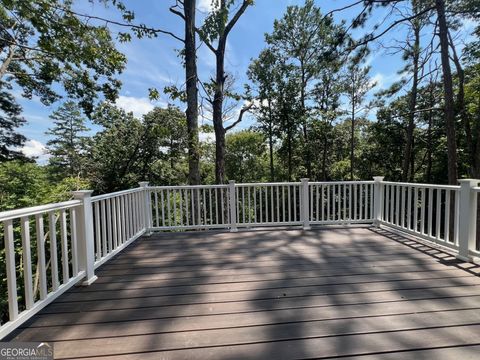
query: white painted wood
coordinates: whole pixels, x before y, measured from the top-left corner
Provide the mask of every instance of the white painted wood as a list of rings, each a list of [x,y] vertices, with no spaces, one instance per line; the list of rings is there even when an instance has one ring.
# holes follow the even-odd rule
[[[414,212],[413,216],[414,216],[413,224],[414,228],[414,232],[418,232],[418,192],[419,188],[415,186],[414,191],[414,206],[413,208]]]
[[[405,215],[406,217],[405,210],[406,194],[406,190],[405,186],[401,186],[401,215],[400,213],[401,218],[400,225],[402,228],[405,227]]]
[[[96,257],[97,261],[101,259],[102,255],[102,248],[101,241],[102,241],[101,237],[100,220],[100,206],[98,201],[93,204],[94,206],[95,230],[96,255]]]
[[[445,192],[446,199],[445,202],[445,209],[444,234],[444,238],[446,242],[449,242],[450,238],[450,210],[449,212],[450,206],[450,191],[448,188]]]
[[[50,264],[52,285],[53,291],[57,290],[59,286],[58,265],[57,245],[56,230],[56,219],[54,210],[48,213],[49,219],[49,229],[50,251]]]
[[[420,232],[421,234],[425,234],[425,212],[426,206],[425,208],[426,196],[426,189],[424,188],[422,189],[420,189],[420,203],[421,207],[420,226]]]
[[[237,230],[237,223],[236,204],[236,200],[235,181],[230,179],[229,183],[229,187],[228,191],[229,195],[230,219],[230,231],[232,232],[236,232]]]
[[[379,176],[373,178],[374,180],[374,225],[378,227],[383,219],[382,211],[383,201],[383,191],[384,187],[382,183],[382,182],[384,178],[385,177]],[[355,220],[356,218],[356,213],[355,215]]]
[[[61,249],[62,274],[62,283],[64,284],[68,283],[70,277],[69,270],[68,242],[67,219],[66,212],[63,208],[60,212],[60,218],[59,216],[60,225]]]
[[[43,214],[35,214],[36,222],[37,248],[38,267],[39,279],[39,291],[41,301],[47,297],[47,282],[46,267],[45,244],[45,234],[44,229]]]
[[[5,261],[7,280],[8,306],[9,312],[9,320],[12,321],[16,320],[18,316],[17,287],[15,256],[14,236],[13,231],[13,224],[12,220],[7,220],[3,222],[4,226],[5,259]]]
[[[101,212],[101,220],[102,246],[102,257],[106,256],[108,252],[107,243],[107,227],[105,207],[105,200],[101,200],[100,202]]]
[[[77,210],[76,208],[72,208],[71,210],[70,208],[70,222],[71,242],[72,264],[72,270],[73,276],[77,276],[79,272],[78,263],[78,243],[77,238],[78,240],[77,231]]]
[[[309,203],[309,182],[308,184],[309,179],[307,178],[302,178],[301,181],[301,187],[302,195],[300,203],[301,209],[301,218],[300,220],[303,224],[303,229],[305,230],[309,230],[310,228]]]
[[[460,184],[460,192],[454,195],[459,199],[459,228],[458,239],[459,251],[458,258],[468,262],[470,259],[469,250],[476,250],[476,232],[477,210],[477,195],[471,190],[478,185],[479,180],[469,179],[458,180]]]
[[[32,273],[31,245],[30,240],[30,221],[28,216],[20,218],[21,224],[22,253],[23,259],[23,266],[25,297],[25,301],[26,309],[28,310],[32,308],[34,304]]]
[[[82,285],[89,285],[97,279],[94,269],[95,263],[93,224],[93,219],[91,197],[92,191],[88,190],[76,191],[72,193],[74,197],[82,201],[82,206],[79,207],[77,214],[77,231],[78,259],[79,269],[85,273],[85,279]]]
[[[430,188],[428,194],[428,208],[427,206],[428,212],[428,220],[427,218],[428,226],[428,233],[427,233],[429,237],[432,237],[433,231],[433,218],[432,220],[433,212],[433,199],[434,189]]]

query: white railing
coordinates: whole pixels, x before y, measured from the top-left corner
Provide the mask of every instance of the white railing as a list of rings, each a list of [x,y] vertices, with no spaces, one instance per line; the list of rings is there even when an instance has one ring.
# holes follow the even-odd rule
[[[2,292],[2,302],[7,294],[8,300],[8,322],[0,327],[0,339],[35,313],[45,306],[85,276],[84,268],[79,255],[85,245],[79,235],[79,225],[78,221],[82,205],[80,200],[65,202],[4,212],[0,214],[0,222],[4,240],[5,254],[5,269],[7,284],[6,293]],[[20,259],[23,266],[19,266]]]
[[[315,182],[309,183],[310,215],[309,220],[310,224],[337,224],[372,223],[374,218],[373,215],[374,181],[346,181],[344,182]]]
[[[391,182],[382,182],[382,190],[383,194],[381,223],[385,224],[423,238],[453,249],[458,251],[459,209],[459,200],[460,186],[445,186],[425,184],[397,183]]]
[[[229,211],[230,211],[228,198],[229,192],[227,185],[201,185],[197,186],[178,186],[148,187],[150,206],[152,210],[151,216],[152,222],[151,230],[175,230],[229,228],[230,222]]]
[[[0,307],[7,320],[0,326],[0,338],[2,338],[75,284],[89,285],[96,280],[95,270],[145,233],[156,231],[174,231],[220,229],[231,229],[276,226],[302,226],[304,230],[314,225],[370,224],[387,227],[422,238],[455,251],[460,259],[467,260],[480,256],[477,239],[477,199],[480,189],[478,180],[460,180],[460,186],[385,182],[381,176],[371,181],[310,182],[305,178],[299,182],[235,184],[233,180],[226,185],[170,186],[150,186],[143,181],[139,188],[91,197],[91,191],[73,192],[75,200],[0,213],[0,231],[4,237],[6,289],[2,288],[0,301],[8,303],[8,309]]]
[[[75,200],[59,203],[16,210],[0,213],[0,232],[4,240],[5,272],[7,287],[0,292],[2,322],[0,329],[0,339],[5,336],[74,285],[80,283],[87,286],[96,280],[95,269],[116,254],[146,231],[147,195],[146,182],[139,188],[121,192],[91,197],[91,191],[79,191],[73,193]],[[8,304],[8,313],[3,305],[6,299]]]
[[[96,268],[104,263],[140,236],[144,234],[147,227],[146,218],[145,188],[148,183],[141,183],[141,187],[139,188],[102,195],[92,197],[91,199],[93,214],[93,224],[94,230],[93,234],[95,259],[94,266]]]

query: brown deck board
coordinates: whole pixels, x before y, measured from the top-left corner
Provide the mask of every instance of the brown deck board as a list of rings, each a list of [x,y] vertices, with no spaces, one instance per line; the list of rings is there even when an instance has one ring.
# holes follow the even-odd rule
[[[97,271],[99,278],[92,286],[72,288],[10,336],[11,341],[54,341],[56,358],[157,359],[269,359],[341,358],[390,359],[474,359],[480,348],[480,282],[478,266],[457,261],[451,254],[382,230],[348,227],[307,231],[294,230],[244,231],[235,234],[220,232],[163,233],[140,239]]]

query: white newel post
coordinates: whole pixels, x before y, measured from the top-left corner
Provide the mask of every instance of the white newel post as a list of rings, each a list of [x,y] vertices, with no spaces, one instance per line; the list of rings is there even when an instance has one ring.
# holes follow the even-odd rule
[[[85,279],[82,285],[88,286],[94,282],[97,278],[94,271],[95,254],[94,243],[93,220],[93,215],[91,198],[92,190],[84,190],[82,191],[74,191],[73,194],[74,198],[83,201],[77,212],[77,216],[76,223],[78,264],[80,271],[85,271]]]
[[[301,217],[301,221],[303,225],[303,229],[306,230],[310,230],[309,215],[309,185],[308,183],[309,179],[307,178],[302,178],[301,181],[302,186],[301,187],[302,194],[301,207],[301,211],[300,213]]]
[[[144,212],[144,217],[143,221],[146,233],[149,235],[152,227],[152,213],[150,200],[150,196],[148,188],[149,183],[147,182],[139,182],[139,186],[143,189],[143,199],[144,207],[143,214]]]
[[[467,262],[471,260],[469,253],[470,249],[475,249],[476,245],[476,228],[477,206],[477,198],[476,193],[471,189],[479,184],[479,180],[473,179],[461,179],[457,181],[460,183],[459,212],[458,237],[459,251],[457,258]]]
[[[230,179],[229,184],[229,196],[230,218],[230,231],[232,232],[236,232],[238,231],[237,227],[237,223],[236,202],[236,196],[235,181]]]
[[[383,192],[383,187],[382,182],[385,178],[382,176],[375,176],[374,178],[373,176],[374,182],[374,226],[380,227],[380,222],[382,219],[382,214]]]

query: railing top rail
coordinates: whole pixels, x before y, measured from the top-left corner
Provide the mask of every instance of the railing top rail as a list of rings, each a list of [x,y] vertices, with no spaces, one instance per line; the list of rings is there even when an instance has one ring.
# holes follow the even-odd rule
[[[356,184],[372,184],[376,183],[372,180],[370,181],[317,181],[309,182],[309,184],[318,185],[328,185],[339,184],[343,185]]]
[[[132,193],[139,192],[143,190],[144,189],[139,187],[137,188],[136,188],[120,191],[93,196],[91,199],[93,203],[94,202],[106,199],[124,195]]]
[[[169,190],[190,189],[210,189],[221,188],[225,189],[229,187],[226,183],[221,185],[190,185],[170,186],[148,186],[147,190],[148,189],[153,190]]]
[[[478,187],[473,187],[472,190],[476,192],[480,192],[480,187],[476,186]]]
[[[459,190],[461,186],[457,185],[444,185],[432,184],[418,183],[398,182],[383,181],[380,183],[390,185],[406,186],[407,187],[430,188],[438,189],[451,190]]]
[[[30,207],[18,209],[2,212],[0,212],[0,221],[6,221],[28,216],[32,216],[47,212],[66,209],[78,206],[81,204],[81,200],[72,200],[63,202]]]
[[[234,184],[237,186],[244,187],[265,186],[285,186],[300,185],[303,183],[299,182],[267,182],[263,183],[238,183]]]

